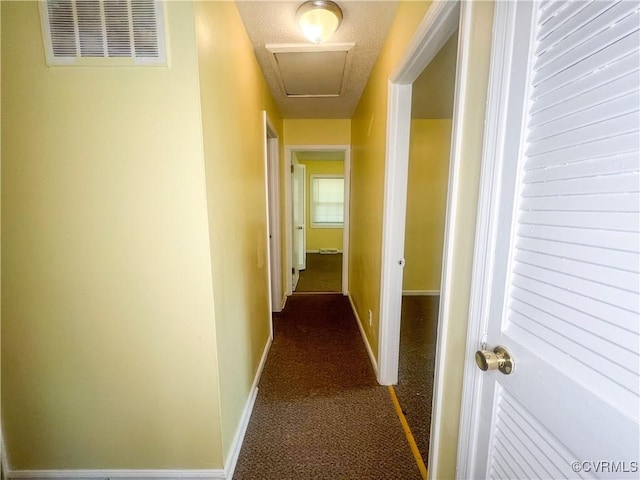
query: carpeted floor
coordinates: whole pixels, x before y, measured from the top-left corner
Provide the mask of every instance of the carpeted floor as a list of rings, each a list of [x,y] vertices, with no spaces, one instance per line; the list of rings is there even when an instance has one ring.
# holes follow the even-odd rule
[[[342,292],[342,254],[330,254],[306,253],[306,269],[300,272],[300,278],[296,290],[297,293],[306,292]]]
[[[439,296],[403,296],[402,302],[400,355],[399,360],[399,379],[398,384],[395,388],[398,399],[424,461],[427,465],[429,444],[434,373]]]
[[[296,295],[289,298],[283,312],[274,318],[274,339],[262,376],[256,401],[234,475],[234,480],[255,479],[276,480],[291,479],[419,479],[420,475],[386,388],[377,383],[347,298],[340,295]]]

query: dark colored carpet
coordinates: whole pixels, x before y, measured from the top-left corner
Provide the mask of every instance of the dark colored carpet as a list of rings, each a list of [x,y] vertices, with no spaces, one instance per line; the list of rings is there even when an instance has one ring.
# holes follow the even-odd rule
[[[256,401],[234,475],[234,480],[253,479],[419,479],[420,475],[386,388],[377,383],[347,298],[340,295],[296,295],[289,298],[282,313],[274,317],[274,339],[262,376]]]
[[[297,293],[304,292],[342,292],[342,254],[330,254],[306,253],[306,269],[300,272],[300,278],[296,290]]]
[[[435,364],[436,338],[439,301],[439,296],[403,296],[402,302],[400,355],[399,360],[399,380],[395,391],[425,464],[428,462],[428,457],[431,417],[431,410],[433,390],[433,379]]]

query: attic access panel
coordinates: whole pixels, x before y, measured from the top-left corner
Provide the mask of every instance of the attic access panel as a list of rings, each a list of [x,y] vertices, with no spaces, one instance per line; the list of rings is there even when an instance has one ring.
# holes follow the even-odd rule
[[[282,82],[285,93],[288,97],[335,97],[341,94],[346,68],[349,50],[353,44],[340,44],[342,45],[324,46],[320,47],[303,45],[299,46],[267,46],[274,56]]]

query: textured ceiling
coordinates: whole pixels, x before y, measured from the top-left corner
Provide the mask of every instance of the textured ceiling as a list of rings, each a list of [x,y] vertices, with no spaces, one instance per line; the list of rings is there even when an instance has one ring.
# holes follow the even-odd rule
[[[456,31],[427,66],[413,84],[412,95],[412,119],[451,119],[453,114],[454,93],[457,53],[457,43],[458,31]]]
[[[284,118],[351,118],[374,65],[394,17],[398,2],[385,0],[371,1],[337,0],[343,11],[344,18],[340,28],[327,43],[356,43],[349,51],[345,68],[344,81],[340,95],[336,97],[314,98],[291,98],[286,95],[275,58],[265,47],[266,44],[294,44],[311,45],[303,36],[295,24],[295,11],[302,1],[254,1],[236,0],[239,12],[255,51],[256,56],[272,93]],[[318,68],[322,68],[322,63],[318,61]]]

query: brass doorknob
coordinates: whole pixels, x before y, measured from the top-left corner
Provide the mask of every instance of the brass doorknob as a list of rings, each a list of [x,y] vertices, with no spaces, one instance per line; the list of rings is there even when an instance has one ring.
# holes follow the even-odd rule
[[[476,365],[483,371],[494,370],[498,370],[502,373],[507,375],[513,372],[514,366],[514,362],[508,351],[504,347],[498,346],[493,351],[481,350],[477,351],[475,355]]]

